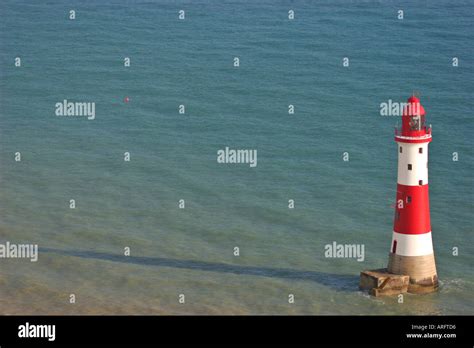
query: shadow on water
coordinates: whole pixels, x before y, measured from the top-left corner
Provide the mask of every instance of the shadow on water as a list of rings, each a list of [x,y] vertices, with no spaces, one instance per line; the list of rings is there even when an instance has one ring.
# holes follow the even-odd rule
[[[342,275],[313,271],[291,270],[293,269],[250,266],[208,262],[193,260],[184,260],[155,257],[148,257],[126,256],[101,252],[91,251],[85,251],[63,250],[51,248],[40,248],[39,252],[53,253],[62,255],[93,259],[149,266],[164,267],[183,269],[204,271],[242,275],[246,275],[293,280],[312,281],[335,289],[341,291],[348,291],[352,292],[358,290],[358,275]]]

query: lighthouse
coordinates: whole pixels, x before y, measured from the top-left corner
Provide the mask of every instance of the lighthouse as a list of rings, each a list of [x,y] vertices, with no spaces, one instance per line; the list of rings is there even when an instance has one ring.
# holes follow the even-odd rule
[[[392,236],[389,255],[388,267],[384,269],[372,270],[361,272],[360,289],[369,289],[371,294],[376,296],[397,294],[406,292],[413,293],[428,293],[437,290],[438,282],[432,240],[429,203],[428,168],[428,145],[432,140],[431,127],[426,126],[426,117],[425,110],[416,96],[411,96],[403,109],[401,128],[395,128],[395,142],[397,143],[398,163],[396,201]]]
[[[433,247],[430,218],[429,199],[428,164],[428,145],[432,140],[431,127],[426,126],[426,117],[424,108],[417,97],[411,96],[403,111],[401,129],[395,129],[395,140],[398,149],[398,167],[396,200],[392,238],[388,266],[389,273],[409,276],[408,292],[415,293],[431,292],[437,289],[438,283]]]

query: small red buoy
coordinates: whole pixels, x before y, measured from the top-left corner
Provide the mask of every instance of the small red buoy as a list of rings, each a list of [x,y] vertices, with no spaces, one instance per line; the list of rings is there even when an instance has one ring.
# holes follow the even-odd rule
[[[124,98],[124,102],[127,103],[131,100],[130,99],[128,96]]]

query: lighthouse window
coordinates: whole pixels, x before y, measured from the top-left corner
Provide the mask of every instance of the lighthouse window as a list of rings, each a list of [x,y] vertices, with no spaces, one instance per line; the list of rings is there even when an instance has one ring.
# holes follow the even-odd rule
[[[412,170],[412,164],[408,164],[408,170]]]
[[[423,153],[423,149],[421,146],[419,149],[419,153],[422,154]]]
[[[419,116],[411,116],[410,119],[409,123],[410,127],[410,130],[417,131],[419,131],[421,129],[420,118]]]
[[[419,180],[419,185],[423,185],[423,180]]]
[[[408,202],[406,203],[411,203],[412,199],[411,200],[411,196],[407,196],[406,201]]]
[[[403,153],[402,148],[400,145],[399,152],[402,153],[402,151]]]
[[[396,219],[399,220],[400,218],[400,211],[397,211],[396,214]]]

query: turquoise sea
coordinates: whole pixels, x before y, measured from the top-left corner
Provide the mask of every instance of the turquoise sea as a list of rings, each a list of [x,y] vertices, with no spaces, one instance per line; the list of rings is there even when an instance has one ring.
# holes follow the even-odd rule
[[[473,229],[473,19],[474,1],[230,1],[207,0],[185,1],[30,1],[2,0],[0,8],[0,243],[37,243],[40,249],[38,263],[23,259],[0,259],[0,314],[376,314],[474,314]],[[440,292],[422,296],[406,295],[402,304],[396,297],[373,298],[357,290],[360,270],[387,266],[396,188],[397,149],[392,135],[399,118],[380,116],[380,102],[405,100],[417,90],[434,130],[430,149],[430,188],[432,231],[440,285]],[[215,152],[226,147],[258,150],[258,166],[218,164]],[[55,104],[64,100],[96,103],[96,119],[55,116]],[[333,242],[365,245],[365,262],[349,258],[333,259],[324,257],[324,246]],[[131,58],[131,67],[124,67],[124,57]],[[70,199],[76,199],[76,209],[69,209]],[[295,114],[287,114],[289,104],[294,105]],[[289,199],[295,200],[295,209],[288,209]],[[131,162],[124,161],[124,152],[130,152]],[[185,114],[178,113],[178,105],[185,105]],[[180,9],[185,11],[185,20],[178,19]],[[294,10],[295,18],[289,21],[288,10]],[[404,20],[397,19],[399,9],[404,11]],[[131,256],[124,256],[124,247],[130,247]],[[21,58],[21,67],[15,67],[15,57]],[[240,58],[240,67],[234,67],[234,57]],[[343,57],[349,58],[349,67],[343,67]],[[21,152],[21,162],[15,161],[15,152]],[[289,293],[295,296],[294,304],[288,303]],[[178,295],[185,294],[185,303],[179,303]],[[69,19],[70,10],[75,10],[75,20]],[[453,68],[453,57],[458,58],[459,66]],[[349,153],[349,161],[343,161],[343,152]],[[74,294],[77,302],[70,304],[70,294]],[[240,256],[234,256],[234,247],[239,247]],[[186,208],[177,207],[182,198]]]

